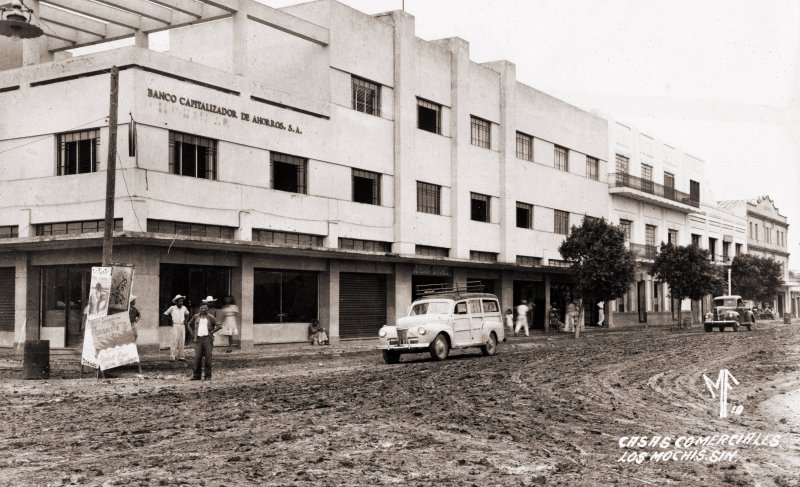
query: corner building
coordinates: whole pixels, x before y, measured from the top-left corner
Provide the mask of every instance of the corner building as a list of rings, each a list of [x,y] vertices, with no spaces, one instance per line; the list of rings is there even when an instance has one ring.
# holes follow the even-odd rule
[[[115,215],[114,261],[135,265],[134,293],[141,313],[139,347],[167,347],[170,329],[159,317],[176,293],[187,295],[193,309],[204,296],[235,296],[242,311],[241,345],[305,341],[308,324],[317,317],[334,340],[375,336],[379,326],[405,314],[419,284],[479,282],[500,297],[504,310],[526,298],[537,304],[532,326],[543,328],[545,309],[571,298],[572,279],[557,249],[571,227],[586,217],[609,218],[608,122],[516,81],[515,65],[507,60],[478,64],[469,59],[469,43],[459,38],[425,41],[415,37],[413,17],[401,11],[371,17],[334,1],[323,0],[277,10],[249,0],[208,2],[170,35],[169,53],[148,50],[147,33],[175,27],[155,21],[167,6],[151,4],[135,28],[116,34],[134,38],[135,45],[71,58],[62,36],[19,42],[1,41],[0,107],[0,293],[9,312],[0,326],[0,345],[10,346],[27,338],[50,340],[51,347],[76,347],[81,341],[91,266],[100,264],[108,143],[109,67],[120,66]],[[69,15],[32,1],[44,20],[51,16],[81,24],[82,40],[96,23],[92,11]],[[190,2],[181,2],[182,9],[169,11],[174,20],[190,14]]]

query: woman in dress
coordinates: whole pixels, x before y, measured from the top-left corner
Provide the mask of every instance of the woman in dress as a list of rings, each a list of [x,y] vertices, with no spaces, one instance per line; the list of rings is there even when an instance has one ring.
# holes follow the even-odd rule
[[[239,309],[232,295],[225,298],[223,307],[220,311],[222,322],[222,327],[221,334],[227,336],[229,344],[226,353],[230,353],[232,350],[232,345],[233,337],[238,334],[238,323]]]

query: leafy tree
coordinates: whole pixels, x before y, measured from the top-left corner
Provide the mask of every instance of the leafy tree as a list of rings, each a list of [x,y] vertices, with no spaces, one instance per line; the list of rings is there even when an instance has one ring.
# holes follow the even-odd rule
[[[583,300],[606,301],[619,298],[627,292],[634,279],[636,265],[634,255],[625,245],[625,235],[621,228],[609,223],[604,219],[592,219],[586,218],[580,227],[573,226],[570,235],[559,245],[559,251],[563,258],[571,263],[571,267],[578,280],[576,291],[580,297],[579,309],[581,314],[578,322],[583,323]],[[576,339],[579,335],[580,326],[575,326]]]
[[[721,271],[722,267],[713,264],[709,259],[708,251],[694,245],[678,246],[668,243],[662,243],[658,254],[651,269],[651,274],[659,280],[667,282],[670,288],[671,297],[680,301],[688,298],[694,300],[702,299],[705,295],[717,293],[724,289],[724,282]],[[691,316],[692,322],[695,317]]]
[[[732,289],[734,293],[742,296],[746,299],[753,299],[760,302],[771,301],[778,292],[779,288],[782,284],[782,276],[780,264],[772,258],[762,257],[749,254],[743,254],[735,257],[732,263]]]

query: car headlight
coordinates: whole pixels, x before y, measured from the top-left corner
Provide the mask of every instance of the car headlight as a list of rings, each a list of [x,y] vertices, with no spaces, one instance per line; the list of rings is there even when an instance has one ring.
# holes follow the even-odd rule
[[[423,326],[419,327],[417,331],[419,335],[424,335],[426,334],[426,330]]]
[[[383,338],[386,337],[387,333],[385,329],[383,327],[379,332],[379,337]]]

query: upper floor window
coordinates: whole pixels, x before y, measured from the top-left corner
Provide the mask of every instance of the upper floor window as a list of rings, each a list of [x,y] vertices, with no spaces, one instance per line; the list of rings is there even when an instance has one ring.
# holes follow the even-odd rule
[[[641,167],[642,189],[647,192],[653,192],[654,187],[652,177],[653,179],[653,167],[646,164],[642,164]]]
[[[0,238],[18,238],[18,225],[8,225],[6,226],[0,226]]]
[[[490,222],[490,197],[486,195],[475,193],[471,193],[471,219],[475,221],[486,222]]]
[[[653,225],[645,225],[645,244],[649,246],[656,246],[656,233],[657,227]]]
[[[690,180],[690,200],[693,202],[700,202],[700,183],[696,181]]]
[[[271,187],[277,190],[305,194],[307,191],[307,159],[280,153],[273,152],[271,155]]]
[[[470,251],[470,260],[481,262],[497,262],[498,258],[498,254],[497,253],[481,251]]]
[[[264,229],[253,229],[252,236],[252,240],[257,241],[282,245],[297,245],[319,247],[323,246],[323,236],[319,235],[277,231]]]
[[[441,258],[445,258],[449,257],[449,248],[421,245],[415,245],[415,255]]]
[[[710,260],[715,261],[716,259],[716,245],[717,239],[709,237],[708,242],[708,248],[710,256]]]
[[[99,129],[90,130],[68,133],[57,135],[58,149],[58,175],[69,175],[95,172],[97,169],[97,154],[99,146]]]
[[[554,233],[559,234],[567,235],[569,230],[569,213],[565,211],[558,210],[554,210]]]
[[[701,236],[697,234],[691,234],[691,236],[692,246],[696,247],[700,247],[700,244]]]
[[[568,156],[568,149],[560,146],[555,146],[554,151],[554,168],[564,171],[569,171]]]
[[[380,85],[352,75],[351,79],[352,95],[352,106],[354,110],[376,116],[380,116]]]
[[[517,131],[516,136],[516,157],[520,159],[531,161],[533,160],[533,137]]]
[[[620,219],[620,223],[619,224],[623,232],[626,241],[630,241],[631,237],[632,221],[623,219]]]
[[[674,174],[668,172],[664,172],[664,184],[665,188],[670,188],[674,189],[675,187],[675,178]]]
[[[46,236],[89,233],[103,232],[105,228],[105,220],[90,220],[86,221],[78,221],[57,223],[35,224],[35,230],[36,236]],[[114,219],[114,231],[122,231],[122,219]]]
[[[490,122],[471,115],[471,144],[484,148],[490,148],[490,141],[491,137],[490,128]]]
[[[628,174],[629,170],[629,158],[616,153],[616,172],[619,174]]]
[[[170,173],[212,180],[216,179],[217,153],[217,141],[208,138],[170,131],[169,136],[169,163]]]
[[[668,243],[672,244],[673,245],[678,245],[678,230],[670,229],[668,231]]]
[[[538,257],[526,256],[520,255],[516,255],[516,261],[517,265],[534,267],[535,266],[541,266],[542,259]]]
[[[432,133],[441,134],[441,116],[442,106],[438,104],[419,98],[418,97],[417,102],[418,128]]]
[[[441,186],[417,181],[417,211],[420,212],[438,215],[441,215],[440,200]]]
[[[531,229],[532,227],[533,206],[526,203],[516,202],[516,226],[519,228]]]
[[[599,180],[599,160],[593,157],[587,156],[586,159],[586,176],[590,179],[595,180]]]
[[[371,252],[383,252],[387,253],[391,251],[391,243],[389,242],[366,240],[347,238],[339,238],[339,249],[355,250]]]
[[[381,195],[380,174],[362,170],[352,169],[352,198],[354,202],[365,203],[367,204],[380,205]]]

